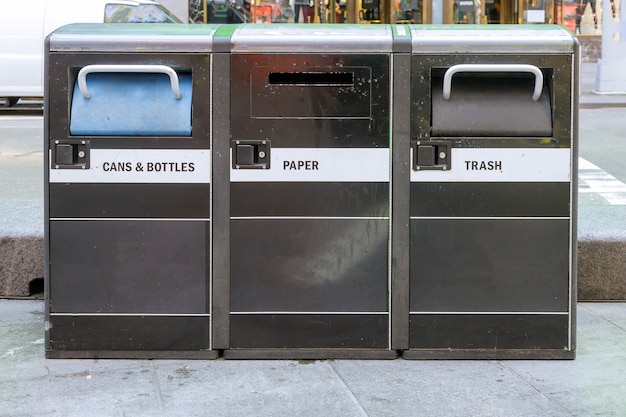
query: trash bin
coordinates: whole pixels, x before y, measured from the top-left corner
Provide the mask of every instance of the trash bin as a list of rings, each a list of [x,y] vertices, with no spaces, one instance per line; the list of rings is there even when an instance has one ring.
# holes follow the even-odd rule
[[[210,262],[211,250],[211,120],[210,115],[212,40],[216,27],[173,25],[119,25],[70,25],[56,31],[46,41],[45,139],[48,152],[45,171],[46,315],[46,355],[51,358],[152,358],[167,357],[214,358],[218,355],[211,348]]]
[[[228,334],[216,347],[224,349],[224,358],[393,358],[397,355],[391,340],[391,281],[389,257],[390,243],[390,153],[392,54],[396,42],[391,26],[288,25],[277,27],[242,25],[231,36],[231,125],[230,160],[224,161],[230,172],[229,264],[225,267],[229,277]],[[408,31],[404,37],[409,46]]]
[[[569,32],[557,27],[511,26],[483,27],[375,25],[70,25],[55,32],[46,40],[45,137],[48,153],[45,164],[46,353],[49,358],[216,358],[221,351],[226,358],[395,358],[401,350],[405,358],[573,358],[575,353],[578,42]]]
[[[411,162],[410,182],[409,349],[403,353],[406,358],[573,358],[575,353],[576,251],[577,96],[579,59],[577,40],[561,27],[499,26],[495,28],[436,27],[412,26],[411,149],[406,149],[406,160]]]

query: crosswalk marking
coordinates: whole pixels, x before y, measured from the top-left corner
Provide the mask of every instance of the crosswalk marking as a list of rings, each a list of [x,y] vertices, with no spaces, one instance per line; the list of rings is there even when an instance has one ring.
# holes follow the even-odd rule
[[[579,158],[579,167],[578,174],[579,182],[578,189],[579,193],[592,193],[597,195],[606,201],[610,205],[626,205],[626,184],[608,173],[596,165],[588,161],[583,158]]]

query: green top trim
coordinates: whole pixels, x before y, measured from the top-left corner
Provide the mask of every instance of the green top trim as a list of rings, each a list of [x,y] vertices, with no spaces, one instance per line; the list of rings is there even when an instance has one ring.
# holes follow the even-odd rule
[[[56,30],[54,34],[73,35],[81,34],[114,36],[121,35],[177,35],[194,36],[213,35],[219,26],[214,24],[203,25],[199,24],[175,24],[147,23],[78,23],[64,26]]]

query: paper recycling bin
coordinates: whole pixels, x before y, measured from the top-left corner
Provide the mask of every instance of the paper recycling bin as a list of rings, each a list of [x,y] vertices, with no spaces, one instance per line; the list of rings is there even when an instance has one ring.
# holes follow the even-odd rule
[[[412,26],[411,144],[410,199],[409,349],[404,352],[404,358],[573,358],[575,351],[576,184],[577,150],[578,44],[572,34],[560,27],[502,26],[495,28],[436,27]]]
[[[46,64],[45,133],[48,152],[46,160],[46,355],[51,358],[151,357],[212,358],[218,356],[211,348],[210,262],[211,252],[211,118],[210,97],[213,26],[153,25],[71,25],[54,32],[47,40]]]
[[[230,196],[229,333],[222,347],[226,358],[321,358],[338,357],[392,358],[397,355],[390,338],[392,289],[389,264],[390,216],[390,140],[392,60],[394,36],[390,26],[322,25],[268,27],[248,25],[236,29],[231,38],[231,89]]]

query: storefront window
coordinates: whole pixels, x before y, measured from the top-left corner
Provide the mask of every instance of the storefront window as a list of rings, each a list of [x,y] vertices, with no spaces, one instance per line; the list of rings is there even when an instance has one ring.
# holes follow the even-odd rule
[[[396,23],[426,23],[425,18],[424,0],[401,0],[396,2]]]
[[[485,2],[485,9],[486,13],[487,23],[492,24],[498,24],[502,22],[500,22],[501,12],[501,0],[490,0]]]
[[[601,13],[600,12],[601,0],[566,0],[563,5],[563,14],[562,25],[577,35],[596,35],[600,34]]]
[[[562,25],[578,35],[601,35],[601,0],[190,0],[190,22],[211,23],[216,19],[217,13],[211,13],[212,7],[217,4],[226,11],[226,22],[231,23],[247,22],[268,23],[292,22],[297,23],[363,23],[462,24],[555,24]],[[252,12],[257,12],[262,9],[268,9],[267,18],[255,19]],[[612,8],[617,10],[620,4],[619,0],[611,0]]]
[[[481,0],[455,0],[453,6],[453,23],[462,24],[473,24],[481,22]]]
[[[521,19],[520,23],[529,24],[540,24],[545,23],[550,24],[555,23],[554,14],[554,0],[521,0],[522,10]]]

